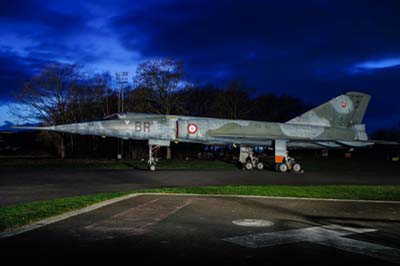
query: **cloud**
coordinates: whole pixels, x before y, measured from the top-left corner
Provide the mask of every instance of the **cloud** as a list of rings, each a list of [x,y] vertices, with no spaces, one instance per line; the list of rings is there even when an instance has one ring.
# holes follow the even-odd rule
[[[33,119],[29,120],[28,121],[16,115],[15,110],[21,110],[21,111],[24,115],[28,114],[25,108],[19,104],[15,103],[11,103],[13,104],[6,104],[0,105],[0,127],[5,124],[6,125],[11,123],[14,124],[23,124],[28,122],[32,122],[37,123],[38,121]]]
[[[365,71],[380,69],[395,67],[400,66],[400,57],[392,57],[390,58],[385,58],[373,60],[369,60],[361,63],[359,63],[352,67],[350,71],[352,73],[359,73]]]
[[[147,3],[142,5],[140,11],[126,7],[126,11],[112,19],[112,26],[126,49],[139,52],[144,58],[162,56],[170,56],[183,61],[193,80],[205,81],[217,83],[234,78],[241,78],[260,92],[265,91],[295,95],[316,104],[349,90],[358,90],[373,94],[370,115],[392,117],[393,113],[400,112],[396,99],[400,96],[397,86],[400,82],[399,69],[394,66],[377,69],[377,65],[388,66],[394,62],[380,61],[372,62],[369,58],[386,58],[388,54],[399,54],[400,41],[398,13],[400,1],[389,1],[384,4],[364,1],[278,1],[204,1],[165,1],[161,4]],[[362,76],[348,70],[359,64],[366,69],[374,66],[376,71],[364,71]],[[383,103],[386,108],[379,108]]]
[[[394,32],[400,27],[400,23],[393,11],[400,5],[394,2],[387,5],[369,3],[325,1],[304,1],[300,2],[288,1],[273,2],[263,1],[183,1],[171,1],[160,4],[149,3],[142,5],[140,12],[126,8],[126,13],[115,17],[112,24],[122,43],[127,49],[138,51],[145,57],[170,56],[183,60],[194,77],[200,79],[218,77],[222,68],[233,76],[242,76],[248,79],[249,73],[257,87],[262,88],[268,85],[268,75],[286,79],[288,75],[297,80],[324,76],[330,80],[333,76],[345,75],[348,66],[372,56],[399,50],[400,36]]]
[[[20,57],[15,53],[8,50],[0,50],[0,104],[15,101],[13,96],[13,92],[17,92],[24,82],[32,76],[32,74],[42,69],[44,65],[51,61],[46,61],[36,58],[26,58]]]
[[[47,62],[75,63],[85,65],[93,71],[117,71],[131,69],[135,66],[139,55],[124,48],[119,41],[108,28],[108,19],[113,15],[112,6],[99,6],[98,1],[87,1],[83,2],[72,0],[67,2],[42,0],[36,1],[27,1],[15,0],[0,7],[0,37],[2,41],[0,45],[0,102],[14,101],[11,92],[19,89],[22,83],[40,70]]]
[[[134,1],[123,0],[111,1],[50,1],[46,0],[32,1],[15,0],[0,8],[0,36],[1,40],[0,69],[4,75],[0,74],[0,98],[4,101],[10,98],[7,92],[8,88],[17,87],[16,80],[21,80],[31,75],[32,71],[50,60],[71,63],[87,64],[94,69],[133,72],[137,63],[152,57],[167,56],[183,61],[192,81],[221,84],[233,78],[242,79],[260,93],[266,91],[295,95],[315,104],[348,90],[360,90],[373,94],[371,115],[388,116],[399,110],[396,99],[400,97],[400,92],[396,87],[400,80],[398,65],[400,50],[399,18],[400,1],[387,1],[383,3],[371,1],[284,1],[205,0],[187,1],[164,0]],[[388,100],[382,95],[390,95]],[[379,109],[382,104],[387,108]]]

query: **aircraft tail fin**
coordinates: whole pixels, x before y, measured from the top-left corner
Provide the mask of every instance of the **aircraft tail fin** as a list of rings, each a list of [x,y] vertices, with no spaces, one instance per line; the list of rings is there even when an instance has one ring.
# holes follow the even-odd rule
[[[350,126],[361,124],[370,99],[370,95],[358,92],[349,92],[339,96],[315,108],[310,110],[305,113],[286,122],[286,123],[295,124],[312,125],[332,127],[352,127]]]

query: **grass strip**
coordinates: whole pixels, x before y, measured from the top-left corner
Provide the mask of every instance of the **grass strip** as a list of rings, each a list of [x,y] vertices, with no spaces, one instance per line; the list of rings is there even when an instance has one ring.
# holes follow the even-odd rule
[[[66,212],[83,208],[99,202],[129,194],[128,192],[120,192],[116,193],[109,193],[88,195],[71,197],[56,199],[45,201],[39,201],[11,206],[0,207],[0,231],[4,231],[8,229],[14,228],[47,218],[61,214]]]
[[[282,186],[278,185],[262,186],[221,186],[187,187],[164,188],[145,190],[142,192],[165,193],[176,193],[199,194],[210,194],[233,195],[248,195],[263,196],[284,197],[314,198],[331,199],[369,200],[388,201],[400,201],[400,186],[379,186],[357,185],[336,185],[314,186]]]
[[[343,185],[313,186],[281,186],[274,185],[270,186],[220,186],[186,187],[151,189],[123,192],[96,194],[56,199],[45,201],[40,201],[12,206],[0,207],[0,231],[4,231],[37,221],[42,219],[61,214],[65,212],[83,208],[102,201],[118,197],[132,193],[176,193],[199,194],[241,195],[271,196],[280,197],[292,197],[332,199],[368,200],[391,201],[400,201],[400,186],[377,186]]]

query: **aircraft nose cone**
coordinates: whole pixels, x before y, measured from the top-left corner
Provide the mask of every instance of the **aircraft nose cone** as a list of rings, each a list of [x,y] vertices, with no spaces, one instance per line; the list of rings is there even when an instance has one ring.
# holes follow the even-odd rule
[[[83,123],[75,123],[69,124],[59,125],[55,127],[57,131],[68,132],[68,133],[87,134],[92,134],[96,133],[96,130],[98,127],[95,122],[87,122]]]

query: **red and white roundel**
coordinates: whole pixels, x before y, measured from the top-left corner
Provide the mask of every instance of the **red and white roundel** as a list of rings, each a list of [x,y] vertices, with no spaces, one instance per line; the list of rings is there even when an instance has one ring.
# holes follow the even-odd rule
[[[346,108],[347,104],[346,101],[343,101],[341,105],[343,107],[341,108]]]
[[[188,133],[191,134],[195,134],[197,132],[198,128],[196,124],[192,123],[193,124],[188,124],[187,129]]]

